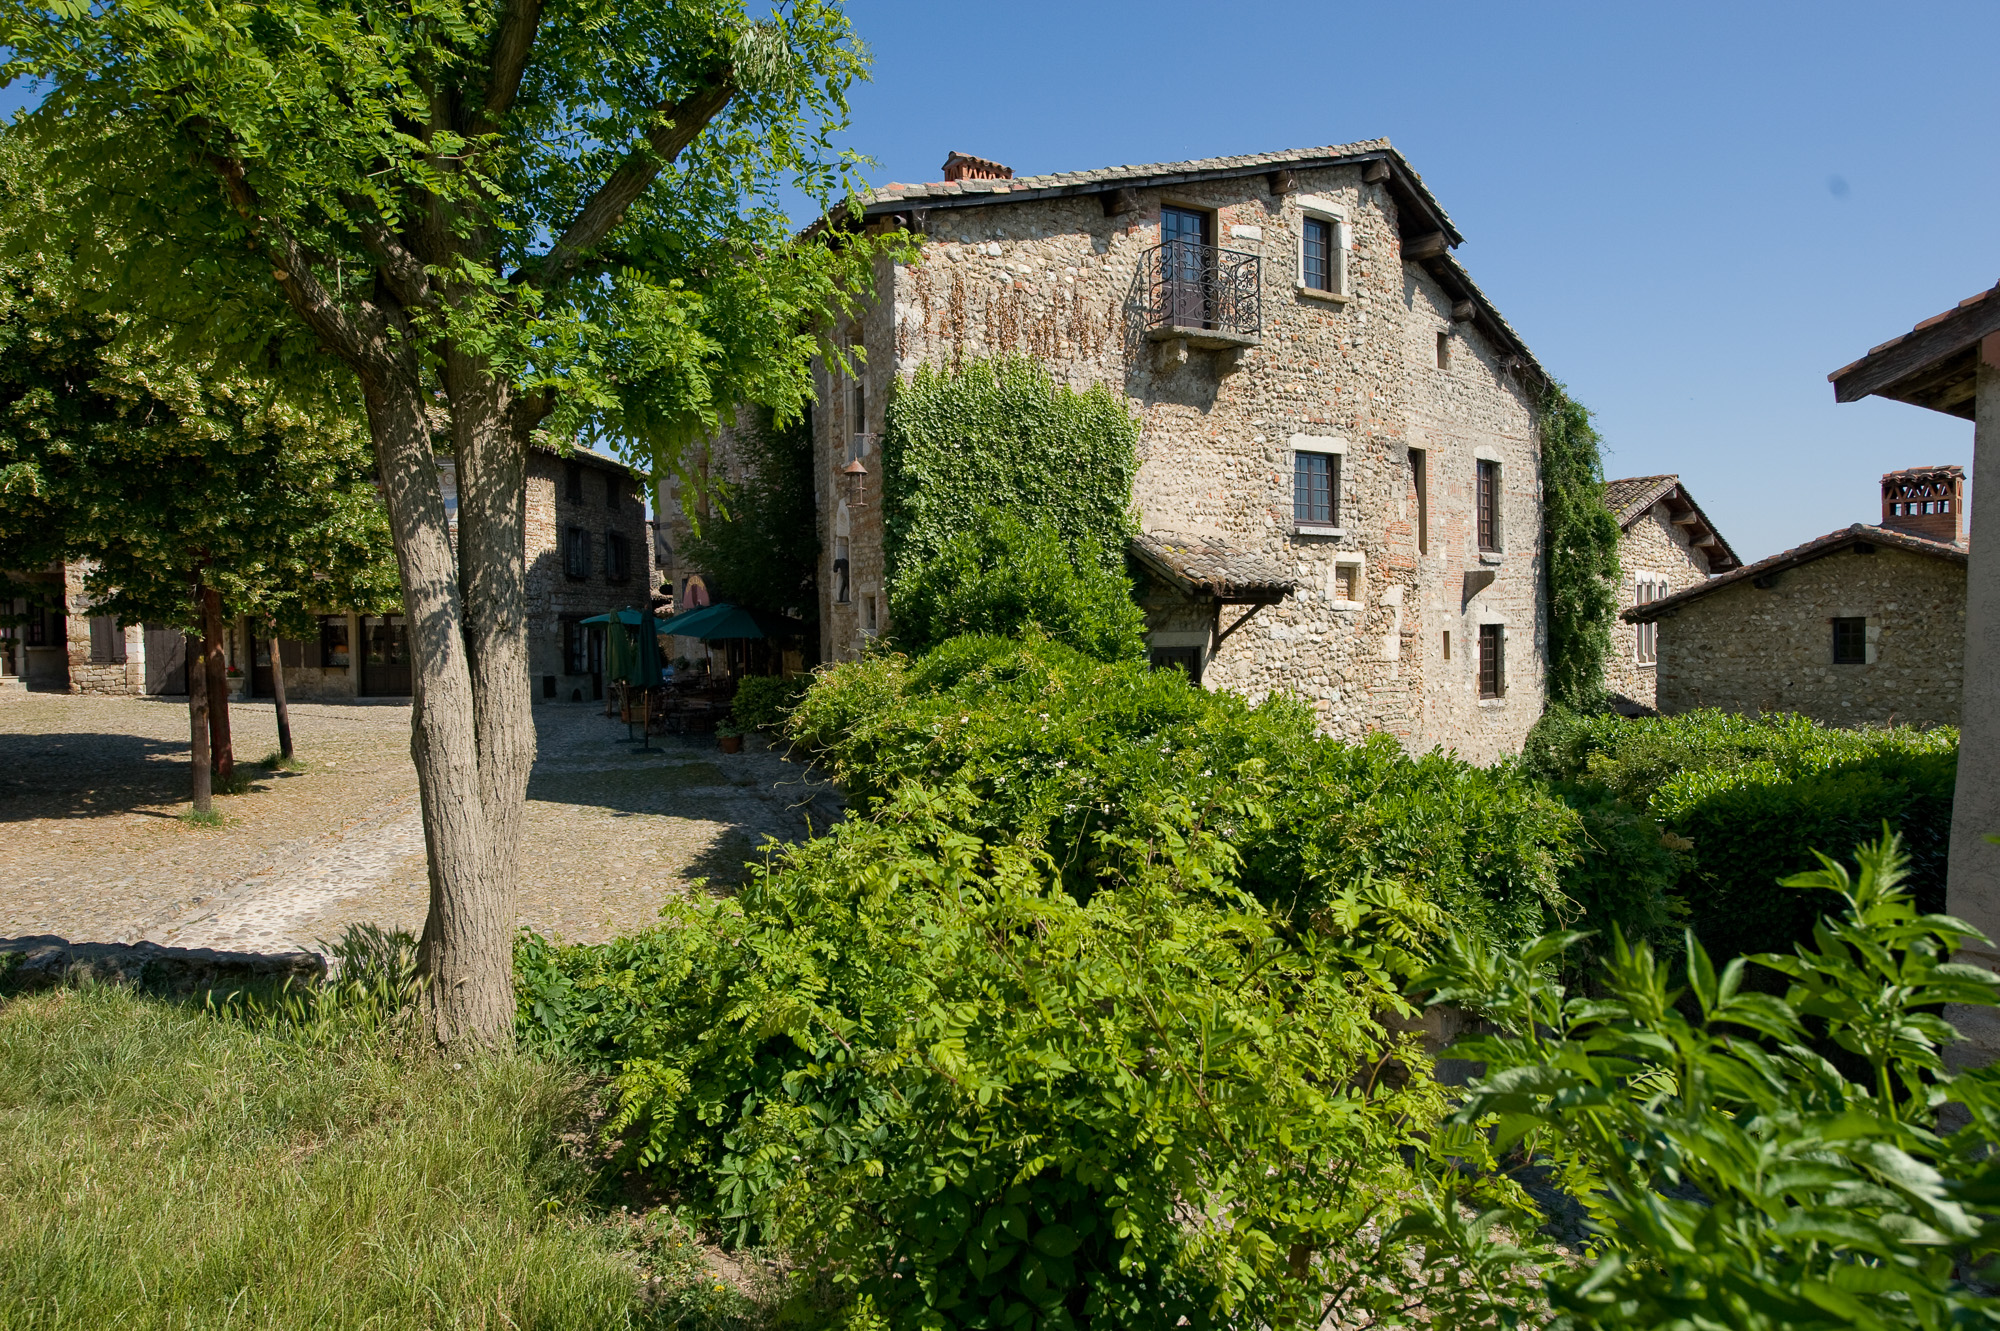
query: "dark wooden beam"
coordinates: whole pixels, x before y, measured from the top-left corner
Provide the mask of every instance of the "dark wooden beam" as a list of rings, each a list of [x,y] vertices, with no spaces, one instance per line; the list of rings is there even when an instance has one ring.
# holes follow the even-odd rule
[[[1403,258],[1407,261],[1419,261],[1444,255],[1448,248],[1447,236],[1441,231],[1433,231],[1404,239]]]
[[[1285,168],[1270,172],[1267,177],[1268,192],[1275,197],[1282,197],[1296,192],[1298,188],[1298,174],[1294,169]]]
[[[1913,332],[1899,342],[1867,357],[1838,375],[1833,382],[1837,402],[1851,402],[1878,393],[1896,398],[1899,383],[1979,343],[1984,337],[2000,331],[2000,293],[1965,309],[1953,311],[1937,323]]]

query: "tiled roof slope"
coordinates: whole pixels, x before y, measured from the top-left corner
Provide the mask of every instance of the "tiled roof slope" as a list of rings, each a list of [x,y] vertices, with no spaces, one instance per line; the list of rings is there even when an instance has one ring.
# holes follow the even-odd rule
[[[1862,542],[1905,550],[1961,563],[1968,562],[1967,544],[1935,541],[1871,524],[1856,523],[1765,559],[1710,578],[1680,592],[1646,604],[1625,609],[1622,617],[1629,622],[1648,622],[1697,599],[1745,579],[1753,579],[1799,565]]]
[[[1622,528],[1656,502],[1661,495],[1678,483],[1677,474],[1658,475],[1611,480],[1605,483],[1603,499]]]
[[[1621,529],[1627,529],[1656,504],[1666,499],[1683,515],[1691,512],[1696,520],[1689,538],[1706,552],[1711,572],[1722,573],[1741,567],[1742,561],[1681,482],[1677,473],[1611,480],[1605,483],[1604,500]]]
[[[2000,331],[2000,283],[1916,324],[1912,329],[1870,349],[1866,355],[1828,374],[1838,402],[1850,402],[1875,394],[1969,419],[1973,416],[1978,348],[1982,340]]]
[[[1268,601],[1281,599],[1296,589],[1296,579],[1284,565],[1266,554],[1236,549],[1215,538],[1156,530],[1132,538],[1131,549],[1139,561],[1187,594],[1213,596],[1222,601]]]
[[[1340,163],[1371,156],[1389,157],[1423,192],[1454,244],[1463,240],[1416,173],[1384,137],[1342,145],[1151,164],[1136,164],[997,180],[971,180],[906,184],[893,182],[870,197],[867,206],[892,205],[922,199],[944,199],[968,195],[1042,193],[1092,187],[1127,185],[1137,182],[1235,174]]]

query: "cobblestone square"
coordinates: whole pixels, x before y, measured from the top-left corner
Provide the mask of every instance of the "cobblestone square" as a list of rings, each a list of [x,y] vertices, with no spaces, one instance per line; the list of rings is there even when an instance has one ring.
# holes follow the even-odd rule
[[[0,706],[0,938],[53,933],[73,941],[132,942],[259,951],[311,947],[357,922],[420,930],[428,894],[406,705],[295,703],[290,712],[300,772],[269,771],[255,762],[278,748],[272,706],[258,699],[232,705],[233,743],[250,790],[215,799],[225,825],[207,829],[180,821],[188,791],[188,714],[183,700],[31,694]],[[840,798],[824,780],[751,737],[743,754],[724,755],[707,741],[654,738],[646,751],[596,705],[537,706],[538,757],[529,788],[520,923],[571,941],[596,941],[644,928],[665,902],[704,878],[726,887],[766,838],[795,839],[842,816]]]

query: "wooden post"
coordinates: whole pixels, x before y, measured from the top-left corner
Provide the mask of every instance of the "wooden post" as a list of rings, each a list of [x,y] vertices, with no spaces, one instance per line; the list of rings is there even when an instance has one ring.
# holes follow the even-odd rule
[[[1990,500],[1972,507],[1967,578],[1962,706],[1947,885],[1947,911],[1993,938],[1991,944],[1968,944],[1957,959],[2000,971],[2000,848],[1986,839],[2000,830],[2000,552],[2000,501]],[[2000,333],[1985,337],[1976,369],[1974,475],[2000,475]],[[1949,1052],[1953,1064],[1972,1068],[2000,1061],[2000,1014],[1991,1008],[1953,1006],[1945,1014],[1965,1039]]]
[[[231,741],[225,654],[222,637],[223,628],[219,590],[204,585],[201,596],[201,608],[203,624],[203,652],[207,685],[211,758],[214,772],[227,786],[233,778],[233,750]]]
[[[187,679],[191,735],[192,801],[195,813],[207,814],[212,811],[212,782],[208,701],[204,665],[206,656],[197,649],[197,640],[190,634],[187,652]]]
[[[284,684],[280,640],[276,634],[274,622],[273,632],[269,639],[269,652],[272,663],[273,689],[276,723],[281,756],[285,761],[295,757]]]

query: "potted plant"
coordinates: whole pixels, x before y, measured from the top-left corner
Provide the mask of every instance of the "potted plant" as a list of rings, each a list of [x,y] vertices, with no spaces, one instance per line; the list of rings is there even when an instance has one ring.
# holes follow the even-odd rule
[[[716,732],[720,750],[725,753],[738,753],[742,750],[744,731],[732,722],[724,721],[717,725]]]

